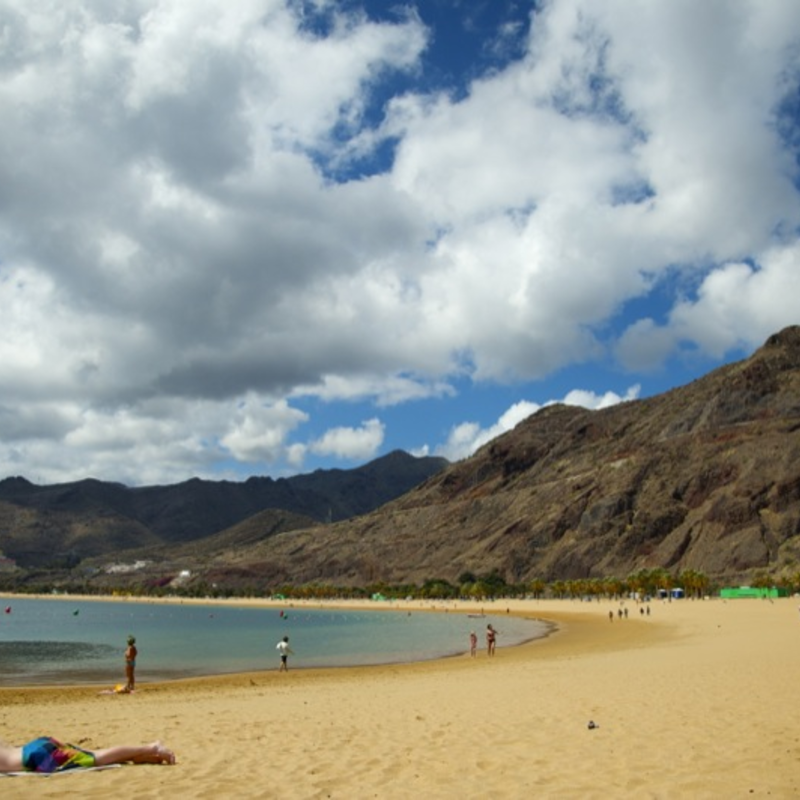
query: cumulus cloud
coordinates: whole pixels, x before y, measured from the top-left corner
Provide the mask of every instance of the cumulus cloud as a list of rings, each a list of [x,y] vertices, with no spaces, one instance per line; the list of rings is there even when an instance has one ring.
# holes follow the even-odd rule
[[[379,419],[374,418],[364,422],[360,428],[344,427],[339,427],[328,430],[324,435],[310,444],[311,451],[317,454],[334,456],[338,458],[346,458],[367,460],[375,457],[384,437],[384,426]]]
[[[250,398],[249,402],[245,402],[240,405],[227,433],[221,439],[221,444],[228,449],[235,459],[248,462],[274,462],[281,457],[287,435],[296,427],[307,420],[307,415],[291,407],[283,400],[268,405],[261,403],[255,398]]]
[[[795,299],[800,291],[800,246],[793,244],[765,250],[759,263],[733,262],[723,264],[705,274],[693,298],[680,298],[671,310],[667,324],[659,325],[649,318],[639,320],[621,336],[617,346],[619,360],[631,369],[645,370],[662,362],[666,356],[688,343],[718,357],[737,347],[752,349],[763,343],[769,335],[784,325],[799,322]]]
[[[500,21],[483,45],[499,59],[453,92],[427,75],[435,32],[415,4],[376,17],[357,5],[289,0],[133,0],[112,6],[93,0],[1,0],[0,10],[0,304],[4,334],[0,343],[0,474],[21,473],[50,480],[95,475],[137,483],[303,468],[308,455],[371,458],[388,436],[378,415],[358,429],[340,425],[332,411],[340,400],[386,409],[410,402],[451,400],[454,420],[472,418],[464,388],[471,383],[542,381],[564,366],[617,359],[617,366],[646,374],[689,346],[719,360],[798,320],[795,304],[799,248],[797,87],[800,83],[800,6],[793,1],[647,4],[554,0]],[[505,421],[456,424],[439,452],[463,455],[528,409],[524,404]],[[307,432],[325,408],[327,436]],[[408,450],[421,447],[409,432]]]

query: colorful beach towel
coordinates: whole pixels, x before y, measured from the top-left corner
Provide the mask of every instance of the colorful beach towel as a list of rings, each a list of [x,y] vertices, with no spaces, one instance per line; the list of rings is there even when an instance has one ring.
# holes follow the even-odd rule
[[[0,772],[0,777],[23,777],[27,776],[40,777],[49,777],[57,775],[77,774],[92,771],[96,771],[120,768],[121,764],[106,765],[87,767],[77,767],[66,770],[61,770],[54,772],[19,771],[15,772]]]

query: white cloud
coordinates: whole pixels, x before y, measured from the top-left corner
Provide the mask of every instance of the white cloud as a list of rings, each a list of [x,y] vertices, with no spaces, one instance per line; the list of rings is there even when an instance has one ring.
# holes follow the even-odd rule
[[[759,264],[740,263],[726,263],[708,273],[699,286],[695,298],[678,301],[671,311],[668,324],[659,326],[651,320],[641,320],[630,327],[620,339],[618,358],[631,369],[641,369],[658,362],[683,343],[691,342],[717,358],[736,347],[752,349],[762,344],[768,336],[784,327],[800,323],[797,299],[800,294],[800,245],[773,248],[765,251]]]
[[[339,458],[368,460],[375,457],[384,438],[385,427],[379,419],[373,418],[364,422],[360,428],[344,427],[339,427],[331,429],[310,444],[309,449],[316,454]]]
[[[327,414],[338,400],[369,400],[379,407],[450,397],[470,380],[537,381],[560,368],[614,355],[631,370],[653,369],[687,345],[721,359],[733,348],[756,345],[782,325],[796,322],[798,191],[796,94],[800,76],[800,5],[793,1],[635,4],[626,1],[554,0],[538,7],[524,54],[481,76],[459,93],[426,92],[425,52],[433,34],[412,8],[381,24],[329,1],[309,5],[286,0],[140,0],[111,6],[91,0],[1,0],[0,5],[0,313],[4,324],[0,350],[0,471],[73,478],[91,469],[102,477],[159,482],[244,465],[296,470],[310,454],[373,454],[384,437],[368,425],[310,443],[306,415],[290,403],[321,398]],[[468,424],[453,432],[450,451],[463,453],[490,433]],[[329,14],[321,36],[308,16],[315,6]],[[506,21],[487,41],[491,47],[520,24]],[[661,290],[661,308],[651,312],[648,301]],[[388,76],[413,87],[397,92]],[[327,416],[314,427],[338,428]]]
[[[397,375],[392,376],[358,375],[354,376],[332,375],[324,375],[320,383],[312,386],[298,386],[293,393],[293,397],[314,396],[327,402],[346,400],[351,401],[355,400],[372,399],[378,407],[392,406],[411,401],[455,395],[455,390],[447,383],[439,381],[429,382],[423,379]]]
[[[444,232],[435,249],[434,267],[423,278],[423,301],[448,330],[470,330],[464,338],[474,357],[477,377],[496,377],[508,372],[535,378],[593,348],[585,330],[611,317],[624,301],[645,295],[656,280],[670,275],[677,265],[700,270],[710,262],[764,250],[777,228],[800,223],[793,157],[777,136],[774,113],[786,87],[785,70],[800,67],[789,45],[797,42],[796,27],[758,26],[759,13],[753,4],[633,6],[626,3],[588,4],[576,1],[550,3],[534,25],[530,55],[504,72],[476,83],[467,99],[407,97],[395,102],[388,129],[402,137],[394,177],[401,188],[419,198]],[[799,13],[782,4],[785,24],[800,22]],[[615,199],[640,193],[644,201],[620,203]]]
[[[608,391],[601,395],[591,391],[577,389],[569,391],[561,402],[570,406],[577,406],[589,409],[597,410],[616,405],[622,402],[628,402],[637,399],[640,393],[641,388],[638,384],[628,388],[628,389],[623,397],[614,392]]]
[[[229,430],[221,439],[221,444],[238,460],[249,462],[275,462],[284,455],[287,435],[308,418],[306,414],[290,406],[283,400],[270,404],[263,403],[253,396],[241,404],[230,424]]]

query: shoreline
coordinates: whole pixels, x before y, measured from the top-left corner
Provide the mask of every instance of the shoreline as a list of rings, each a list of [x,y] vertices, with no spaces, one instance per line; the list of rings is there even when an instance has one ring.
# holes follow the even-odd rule
[[[502,608],[491,609],[492,602],[480,604],[471,600],[454,600],[440,601],[418,600],[373,601],[366,599],[310,600],[255,598],[186,598],[118,597],[110,595],[66,595],[0,593],[0,601],[18,599],[108,602],[129,602],[157,605],[188,604],[208,607],[269,608],[372,611],[453,614],[473,616],[477,605],[481,605],[480,617],[513,616],[539,622],[547,627],[543,635],[509,645],[499,642],[498,648],[506,657],[519,650],[545,644],[557,636],[584,632],[585,618],[598,614],[605,622],[608,607],[634,606],[633,601],[607,601],[510,599],[501,603]],[[455,662],[470,657],[466,646],[461,652],[425,659],[370,664],[314,667],[292,665],[292,675],[317,679],[329,673],[339,676],[349,671],[419,668],[429,670],[441,665],[445,670]],[[265,680],[280,679],[275,668],[271,666],[266,669],[196,675],[164,680],[136,681],[141,691],[152,687],[161,691],[174,685],[205,683],[214,686],[239,685],[242,680]],[[64,683],[0,685],[0,705],[9,693],[83,691],[90,694],[107,688],[107,682]],[[643,637],[644,631],[627,630],[613,639],[621,647],[627,647],[634,633],[636,638]],[[478,657],[486,655],[484,641],[479,638]],[[569,643],[580,649],[581,645],[576,639]],[[661,631],[660,622],[654,626]],[[565,651],[574,649],[568,645]]]
[[[189,598],[119,597],[111,595],[47,594],[26,594],[0,593],[0,604],[18,600],[33,600],[73,602],[131,602],[143,605],[189,605],[213,608],[273,608],[298,610],[307,609],[328,611],[343,610],[388,613],[416,613],[455,614],[477,619],[499,618],[509,616],[536,622],[544,628],[543,633],[505,645],[504,649],[523,646],[530,643],[546,639],[559,629],[556,623],[531,614],[529,610],[512,609],[504,603],[502,609],[485,608],[493,603],[478,604],[474,601],[440,601],[420,600],[374,601],[367,599],[342,599],[329,601],[261,598]],[[337,670],[376,667],[388,667],[419,663],[428,663],[464,657],[469,652],[467,645],[459,650],[421,658],[398,658],[394,660],[366,663],[304,666],[302,662],[292,666],[294,672]],[[4,689],[13,690],[47,688],[57,689],[67,687],[100,689],[108,686],[108,680],[71,680],[68,672],[62,680],[45,683],[0,683],[0,694]],[[173,683],[186,680],[201,680],[217,678],[234,678],[242,675],[261,674],[262,670],[236,670],[222,672],[194,673],[185,677],[168,678],[138,679],[139,686]],[[480,604],[480,614],[474,613]]]
[[[175,767],[127,766],[121,769],[50,778],[0,778],[4,798],[59,797],[71,789],[92,800],[115,795],[268,798],[287,795],[308,798],[442,798],[484,796],[513,799],[530,795],[563,798],[708,798],[758,796],[786,798],[800,795],[800,736],[795,719],[800,702],[800,623],[796,598],[724,601],[717,599],[652,604],[652,616],[609,621],[607,612],[619,604],[553,600],[504,602],[500,608],[557,622],[559,628],[546,638],[499,650],[493,659],[484,653],[398,665],[258,672],[146,684],[133,695],[100,695],[93,687],[0,688],[0,739],[20,743],[45,733],[92,748],[160,739],[178,754]]]

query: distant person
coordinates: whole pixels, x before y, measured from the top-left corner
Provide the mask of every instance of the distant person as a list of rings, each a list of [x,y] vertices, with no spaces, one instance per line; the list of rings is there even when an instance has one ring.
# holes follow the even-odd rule
[[[289,645],[289,636],[284,636],[282,640],[278,642],[276,648],[279,652],[280,656],[280,664],[279,671],[288,671],[288,656],[293,653]]]
[[[27,771],[45,773],[59,772],[71,769],[96,767],[127,763],[140,764],[176,764],[175,754],[158,742],[145,745],[129,746],[118,746],[92,751],[86,750],[71,744],[65,744],[51,737],[41,737],[19,747],[11,746],[0,742],[0,773]]]
[[[497,632],[490,623],[487,626],[486,638],[487,644],[487,654],[490,656],[494,656],[496,647],[496,642]]]
[[[124,657],[125,658],[126,684],[124,691],[129,693],[134,691],[135,687],[135,674],[136,660],[138,655],[138,651],[135,644],[136,640],[134,636],[129,635],[127,642],[127,646]]]
[[[475,658],[477,651],[477,645],[478,639],[475,631],[471,631],[469,636],[470,642],[470,655]]]
[[[613,610],[610,610],[608,613],[609,618],[610,622],[613,622],[614,618],[614,614]]]

